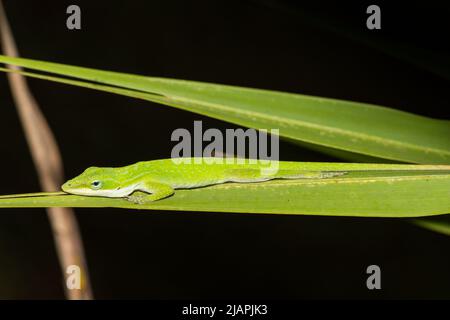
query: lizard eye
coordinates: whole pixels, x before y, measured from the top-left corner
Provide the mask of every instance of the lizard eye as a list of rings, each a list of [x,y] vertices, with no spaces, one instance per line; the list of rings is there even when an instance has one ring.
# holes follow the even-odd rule
[[[91,188],[95,190],[100,189],[102,186],[102,182],[98,180],[96,180],[91,183]]]

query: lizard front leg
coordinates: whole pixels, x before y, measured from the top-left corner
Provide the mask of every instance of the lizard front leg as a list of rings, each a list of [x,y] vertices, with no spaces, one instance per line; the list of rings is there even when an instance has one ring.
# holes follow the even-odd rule
[[[127,198],[130,201],[137,204],[143,204],[165,198],[173,194],[174,190],[170,185],[162,183],[151,181],[144,181],[138,184],[140,185],[136,189],[136,191],[129,195]]]

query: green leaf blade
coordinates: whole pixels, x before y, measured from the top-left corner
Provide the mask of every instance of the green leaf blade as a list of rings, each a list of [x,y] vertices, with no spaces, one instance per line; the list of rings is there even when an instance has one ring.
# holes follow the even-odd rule
[[[268,129],[275,128],[280,130],[280,135],[290,139],[365,155],[399,161],[418,163],[441,164],[450,163],[450,128],[449,121],[432,119],[396,110],[369,104],[315,97],[303,95],[190,81],[148,77],[98,70],[32,60],[0,56],[0,62],[12,64],[33,69],[100,83],[108,85],[104,86],[79,83],[74,84],[125,95],[129,95],[164,104],[244,126],[260,129]]]
[[[177,190],[174,196],[161,200],[142,205],[134,204],[123,199],[118,199],[95,197],[85,197],[69,195],[0,199],[0,208],[27,207],[110,207],[134,209],[157,210],[224,212],[272,214],[297,214],[335,216],[380,217],[418,217],[445,214],[450,212],[450,172],[446,174],[394,176],[343,177],[327,179],[275,180],[262,183],[229,183],[203,188],[184,190]]]

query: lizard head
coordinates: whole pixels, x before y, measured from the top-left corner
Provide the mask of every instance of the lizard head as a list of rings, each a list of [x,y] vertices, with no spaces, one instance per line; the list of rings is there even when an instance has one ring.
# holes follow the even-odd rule
[[[119,181],[113,178],[115,177],[113,168],[108,168],[90,167],[78,176],[68,181],[61,186],[62,190],[67,193],[78,195],[92,196],[123,197],[120,193],[121,187]]]

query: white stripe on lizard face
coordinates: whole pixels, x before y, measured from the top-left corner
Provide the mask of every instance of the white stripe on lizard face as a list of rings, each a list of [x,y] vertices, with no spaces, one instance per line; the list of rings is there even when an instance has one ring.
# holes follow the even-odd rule
[[[132,184],[134,185],[130,185],[123,188],[118,188],[110,190],[101,189],[97,190],[93,190],[88,188],[73,190],[75,191],[71,191],[71,193],[79,195],[93,196],[114,197],[112,198],[119,197],[125,197],[129,195],[138,189],[139,184]]]

